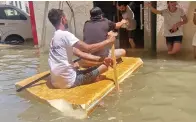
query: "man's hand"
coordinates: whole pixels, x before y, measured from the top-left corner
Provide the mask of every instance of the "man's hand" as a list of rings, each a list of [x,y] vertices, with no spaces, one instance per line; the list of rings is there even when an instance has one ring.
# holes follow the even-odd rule
[[[123,20],[122,18],[121,23],[124,24],[128,23],[128,21],[124,19]]]
[[[108,66],[113,67],[113,62],[112,58],[106,57],[103,62],[107,67],[110,67]]]
[[[75,62],[73,65],[74,68],[79,69],[79,66],[78,62]]]
[[[176,32],[180,26],[177,22],[176,24],[174,24],[171,30],[173,31],[171,32]]]
[[[183,22],[179,22],[175,24],[174,24],[172,28],[172,31],[175,32],[179,29],[177,28],[180,28],[183,24]]]
[[[110,42],[110,43],[114,43],[116,39],[116,36],[119,34],[112,31],[111,31],[109,32],[108,33],[108,38]]]
[[[109,33],[108,31],[108,36],[117,36],[119,34],[116,32],[110,31]]]

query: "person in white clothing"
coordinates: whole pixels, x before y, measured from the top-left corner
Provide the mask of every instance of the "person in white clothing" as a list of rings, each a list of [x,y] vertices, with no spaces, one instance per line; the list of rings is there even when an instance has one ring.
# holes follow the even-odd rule
[[[50,69],[51,77],[51,84],[56,88],[71,88],[82,85],[87,84],[89,84],[93,82],[103,73],[107,70],[109,66],[112,66],[113,61],[110,57],[103,58],[89,54],[97,51],[102,49],[107,45],[113,44],[115,39],[115,34],[110,33],[110,34],[107,39],[99,43],[89,45],[80,40],[71,33],[67,31],[66,30],[65,26],[67,23],[66,17],[62,10],[58,9],[51,9],[48,14],[48,18],[51,23],[55,28],[56,30],[50,43],[49,57],[48,60]],[[73,54],[79,57],[87,60],[104,62],[100,65],[101,66],[91,68],[81,71],[82,70],[77,70],[76,65],[76,63],[73,63],[72,58]]]
[[[192,43],[193,47],[194,55],[195,60],[196,58],[196,32],[195,32]],[[196,10],[195,8],[193,19],[193,22],[196,26]]]
[[[175,54],[180,51],[181,47],[181,46],[183,35],[182,25],[186,24],[187,22],[187,18],[182,8],[177,7],[177,2],[175,1],[167,1],[168,8],[163,10],[156,10],[156,9],[152,7],[150,2],[147,3],[146,6],[149,7],[154,14],[159,14],[163,16],[164,18],[164,35],[166,39],[166,43],[168,48],[168,54]]]

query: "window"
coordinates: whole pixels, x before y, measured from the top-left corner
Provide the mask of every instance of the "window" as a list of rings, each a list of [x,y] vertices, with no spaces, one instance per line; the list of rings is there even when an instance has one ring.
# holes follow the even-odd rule
[[[13,5],[13,1],[10,1],[9,4],[12,5]]]
[[[19,4],[21,10],[22,8],[21,1],[19,1]]]
[[[0,9],[0,19],[6,19],[6,16],[4,11],[1,7]]]
[[[15,1],[15,4],[18,8],[18,4],[17,1]]]
[[[6,19],[11,20],[23,20],[25,19],[21,19],[21,14],[19,12],[12,8],[4,8],[4,12],[6,16]]]

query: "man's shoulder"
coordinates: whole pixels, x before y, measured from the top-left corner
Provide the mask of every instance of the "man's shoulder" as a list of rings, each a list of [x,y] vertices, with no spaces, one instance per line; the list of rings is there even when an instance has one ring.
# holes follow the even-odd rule
[[[168,9],[169,8],[164,8],[166,9],[159,10],[161,11],[161,15],[164,16],[165,16],[165,15],[170,13]]]
[[[103,19],[95,21],[89,20],[87,20],[84,24],[92,23],[96,22],[100,22],[111,21],[106,18],[103,18]]]
[[[85,21],[84,25],[91,23],[93,22],[90,20],[86,20],[88,21]]]
[[[55,34],[64,36],[68,35],[72,35],[72,33],[68,31],[57,30],[55,33]]]
[[[184,11],[184,9],[180,7],[177,8],[177,9],[179,13],[185,12]]]

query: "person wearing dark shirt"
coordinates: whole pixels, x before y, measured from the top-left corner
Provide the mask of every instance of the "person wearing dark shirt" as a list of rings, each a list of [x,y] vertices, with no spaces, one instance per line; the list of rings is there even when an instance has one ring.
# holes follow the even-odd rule
[[[127,21],[123,19],[121,22],[119,22],[115,23],[111,21],[106,18],[103,17],[103,13],[101,9],[99,7],[95,7],[90,10],[90,20],[89,20],[85,22],[83,30],[84,42],[88,44],[92,44],[100,42],[103,40],[105,40],[107,38],[108,32],[113,31],[111,30],[119,29],[122,25],[127,23]],[[108,46],[104,48],[104,49],[97,52],[93,53],[93,55],[104,57],[111,57],[111,50],[110,52],[111,47]],[[123,56],[125,56],[126,52],[124,49],[115,49],[116,60]]]

